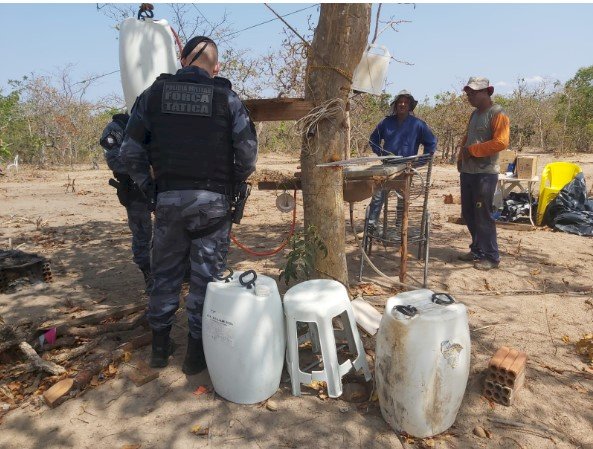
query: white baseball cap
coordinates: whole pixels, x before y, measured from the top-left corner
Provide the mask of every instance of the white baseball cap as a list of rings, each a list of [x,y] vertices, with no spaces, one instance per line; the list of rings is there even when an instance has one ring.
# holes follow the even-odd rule
[[[488,89],[489,96],[490,94],[491,96],[494,90],[494,87],[490,85],[490,83],[488,79],[484,77],[480,77],[476,76],[477,77],[470,77],[466,85],[463,89],[466,93],[468,88],[476,91],[486,89]]]

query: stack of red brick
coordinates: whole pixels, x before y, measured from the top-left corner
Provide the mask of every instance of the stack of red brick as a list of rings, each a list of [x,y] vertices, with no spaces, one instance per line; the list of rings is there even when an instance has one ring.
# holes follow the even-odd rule
[[[517,393],[524,384],[527,356],[524,352],[502,346],[495,354],[490,361],[484,387],[484,396],[487,398],[506,406],[511,406]]]

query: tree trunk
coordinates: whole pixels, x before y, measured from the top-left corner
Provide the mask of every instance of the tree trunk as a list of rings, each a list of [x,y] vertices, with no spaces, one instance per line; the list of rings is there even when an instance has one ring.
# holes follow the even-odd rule
[[[334,278],[348,286],[348,276],[345,253],[345,226],[342,169],[338,167],[322,168],[315,166],[320,163],[341,160],[345,151],[347,131],[345,111],[353,72],[360,60],[367,43],[370,26],[371,4],[332,4],[322,3],[320,9],[320,16],[308,57],[305,99],[314,101],[316,107],[325,106],[333,99],[332,110],[324,112],[324,117],[304,131],[301,159],[305,226],[314,225],[320,238],[329,250],[326,258],[318,251],[315,256],[314,267],[318,276]]]

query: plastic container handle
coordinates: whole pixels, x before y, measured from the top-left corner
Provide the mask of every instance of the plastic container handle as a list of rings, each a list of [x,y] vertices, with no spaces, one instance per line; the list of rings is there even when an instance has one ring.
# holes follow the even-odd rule
[[[239,281],[241,285],[246,287],[247,289],[251,289],[255,284],[256,278],[257,280],[257,275],[255,271],[253,270],[248,270],[239,276]],[[254,277],[252,279],[245,281],[244,278],[250,275],[251,275]]]
[[[411,317],[415,316],[417,314],[417,310],[415,307],[408,305],[399,305],[394,307],[395,310],[406,316]]]
[[[368,46],[369,51],[372,49],[378,52],[376,53],[372,53],[380,56],[383,56],[390,58],[392,56],[391,55],[387,47],[383,45],[377,46],[379,45],[372,44]],[[379,52],[379,51],[382,52],[382,55]]]
[[[231,279],[234,274],[234,271],[230,268],[226,268],[229,270],[229,274],[226,276],[215,274],[213,277],[218,280],[220,281],[224,281],[226,283],[230,282]]]
[[[447,293],[434,293],[431,298],[432,302],[436,304],[441,305],[447,306],[452,304],[455,303],[455,299],[450,295]]]

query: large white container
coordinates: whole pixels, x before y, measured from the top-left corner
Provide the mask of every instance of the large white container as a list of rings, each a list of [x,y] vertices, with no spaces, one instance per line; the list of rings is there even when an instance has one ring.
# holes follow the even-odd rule
[[[233,275],[231,282],[218,281],[210,282],[207,287],[203,315],[202,333],[204,350],[209,373],[215,390],[219,395],[232,402],[243,404],[252,404],[265,400],[274,394],[279,387],[284,360],[286,343],[283,308],[275,279],[258,274],[254,287],[248,288],[240,283],[240,276],[246,281],[253,278],[252,274],[238,272]]]
[[[150,86],[161,73],[174,73],[181,67],[176,54],[175,39],[167,20],[162,20],[127,18],[120,24],[119,33],[119,56],[121,80],[127,110],[130,111],[136,99],[146,88]]]
[[[388,300],[377,336],[376,357],[376,382],[381,411],[384,418],[394,430],[422,438],[438,434],[448,429],[454,422],[463,398],[468,379],[470,363],[470,338],[466,307],[462,303],[450,302],[446,295],[440,294],[435,298],[432,291],[424,289],[399,294]]]
[[[353,73],[352,90],[364,92],[376,95],[382,95],[391,56],[388,50],[385,46],[379,46],[371,45],[369,49],[364,52],[360,62]]]

